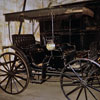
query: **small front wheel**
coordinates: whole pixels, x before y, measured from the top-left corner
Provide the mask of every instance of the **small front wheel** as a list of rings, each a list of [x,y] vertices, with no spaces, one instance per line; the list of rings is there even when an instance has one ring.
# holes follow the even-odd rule
[[[15,53],[8,52],[3,54],[0,56],[0,85],[1,89],[5,91],[6,93],[11,94],[18,94],[25,90],[28,85],[29,81],[29,72],[28,68],[27,64],[28,65],[25,61],[24,58],[19,55]]]

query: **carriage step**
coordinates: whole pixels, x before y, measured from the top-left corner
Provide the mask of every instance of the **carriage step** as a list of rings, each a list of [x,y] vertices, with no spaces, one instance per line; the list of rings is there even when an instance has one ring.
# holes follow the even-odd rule
[[[40,72],[36,72],[38,73],[32,73],[32,75],[30,81],[31,83],[35,83],[40,84],[44,82],[43,78],[42,77],[42,73]]]

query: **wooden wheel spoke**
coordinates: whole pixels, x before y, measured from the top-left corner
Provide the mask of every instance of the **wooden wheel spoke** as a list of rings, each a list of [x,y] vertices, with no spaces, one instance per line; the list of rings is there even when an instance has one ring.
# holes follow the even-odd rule
[[[78,90],[80,87],[77,87],[75,88],[65,95],[67,96]]]
[[[87,86],[94,90],[100,92],[100,90],[92,86],[89,85]]]
[[[11,89],[10,90],[12,94],[12,88],[13,90],[12,83],[12,77],[10,82],[11,82],[10,86],[11,84]]]
[[[11,55],[9,53],[9,57],[10,65],[10,70],[11,68]]]
[[[20,65],[16,66],[15,71],[17,71],[20,67],[22,64],[23,63],[19,64]]]
[[[2,65],[7,72],[8,70],[3,63],[0,63],[1,67]]]
[[[13,63],[11,67],[11,69],[12,71],[15,66],[17,60],[18,60],[16,56],[15,55]]]
[[[6,90],[9,84],[11,77],[8,77],[8,80],[6,85],[5,86],[5,90]]]
[[[84,72],[89,71],[91,68],[92,63],[88,62],[86,62],[82,67],[84,68]],[[87,65],[88,65],[88,66],[87,67]],[[87,74],[88,74],[88,73],[87,72]]]
[[[4,74],[0,75],[0,77],[5,76],[7,76],[7,74]]]
[[[24,88],[24,86],[20,83],[16,77],[14,77],[14,78],[21,87]]]
[[[1,72],[8,73],[4,70],[0,69]]]
[[[0,83],[1,85],[8,77],[7,75]]]
[[[79,92],[77,96],[76,100],[78,100],[82,92],[83,88],[84,87],[82,87]]]
[[[65,73],[61,75],[64,75],[62,76],[68,78],[72,80],[74,79],[72,77],[76,76],[74,75],[70,76],[72,75],[68,74]]]
[[[81,76],[84,77],[84,73],[82,72],[85,70],[82,70],[86,68],[84,67],[86,66],[82,65],[82,61],[80,59],[79,63],[81,71]]]
[[[18,88],[14,79],[12,79],[16,90],[16,92],[19,92]]]
[[[3,58],[8,69],[9,69],[9,65],[8,67],[7,62],[4,56],[3,57]]]
[[[85,87],[84,89],[85,95],[85,99],[88,100],[87,96],[87,92]]]
[[[14,76],[25,81],[27,81],[27,79],[17,75]]]
[[[98,69],[92,69],[92,71],[91,69],[89,73],[91,74],[88,76],[92,77],[91,76],[98,71]]]
[[[95,100],[98,100],[88,87],[87,88],[87,89],[93,97]]]

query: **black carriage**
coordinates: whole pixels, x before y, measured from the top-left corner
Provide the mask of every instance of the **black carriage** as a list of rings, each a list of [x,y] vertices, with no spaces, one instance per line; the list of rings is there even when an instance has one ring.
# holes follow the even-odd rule
[[[47,8],[36,10],[25,11],[5,14],[5,19],[8,23],[9,26],[10,21],[18,21],[22,24],[20,24],[19,33],[17,34],[12,35],[12,46],[2,47],[5,49],[11,48],[13,52],[7,52],[0,55],[0,87],[6,92],[10,94],[18,94],[25,90],[28,85],[29,82],[40,83],[42,83],[52,76],[61,76],[60,80],[61,86],[62,89],[64,94],[68,100],[78,100],[84,98],[84,100],[88,100],[90,98],[87,96],[92,96],[92,100],[99,100],[99,97],[95,96],[100,92],[100,69],[98,53],[97,47],[98,47],[99,42],[93,42],[90,46],[90,44],[93,40],[92,36],[93,37],[98,34],[99,29],[98,26],[93,27],[93,28],[90,26],[86,26],[86,22],[87,24],[90,18],[90,20],[91,24],[94,19],[95,14],[95,10],[97,10],[97,9],[94,5],[95,3],[98,7],[100,3],[99,1],[90,1],[86,2],[73,4],[63,5]],[[24,20],[28,20],[33,23],[31,24],[33,25],[34,20],[38,21],[40,26],[40,42],[37,42],[33,34],[21,34],[21,26],[24,21]],[[89,38],[88,41],[84,41],[84,34],[87,38],[87,33]],[[95,32],[95,34],[90,34],[91,32]],[[96,94],[94,93],[97,92]],[[77,94],[76,96],[74,95]]]

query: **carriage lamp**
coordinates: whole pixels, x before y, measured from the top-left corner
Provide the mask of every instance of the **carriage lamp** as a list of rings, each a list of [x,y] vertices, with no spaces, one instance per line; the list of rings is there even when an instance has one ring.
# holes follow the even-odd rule
[[[54,50],[55,50],[55,44],[53,40],[49,40],[46,45],[47,50],[51,51]]]

